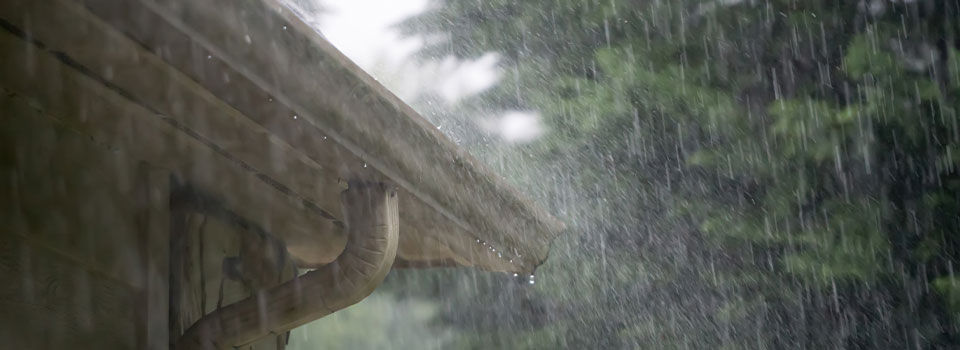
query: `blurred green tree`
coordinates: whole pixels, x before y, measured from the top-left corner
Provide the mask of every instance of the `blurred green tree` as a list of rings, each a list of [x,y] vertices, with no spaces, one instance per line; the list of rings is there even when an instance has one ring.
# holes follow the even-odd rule
[[[573,348],[939,348],[960,346],[960,285],[952,270],[960,252],[960,148],[956,98],[960,85],[958,4],[951,0],[885,1],[716,0],[506,1],[437,0],[429,12],[401,24],[408,34],[432,37],[421,55],[475,57],[491,51],[499,53],[507,75],[497,87],[460,105],[459,118],[479,118],[493,108],[537,110],[549,132],[530,144],[506,145],[480,139],[466,145],[569,222],[575,233],[558,241],[534,288],[521,288],[484,275],[468,274],[469,282],[449,302],[445,319],[465,330],[461,347]],[[476,316],[492,312],[500,317],[491,322]]]

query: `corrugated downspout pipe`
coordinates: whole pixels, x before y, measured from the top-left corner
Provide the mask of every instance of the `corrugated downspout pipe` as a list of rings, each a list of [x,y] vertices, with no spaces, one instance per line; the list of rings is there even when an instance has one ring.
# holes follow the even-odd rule
[[[325,316],[363,300],[381,283],[389,271],[395,258],[398,242],[398,214],[396,190],[390,185],[379,183],[349,182],[349,188],[341,193],[344,219],[348,239],[345,249],[334,262],[274,287],[261,291],[255,295],[224,307],[204,316],[190,327],[176,342],[175,349],[223,349],[245,345],[271,334],[281,334],[296,327]]]

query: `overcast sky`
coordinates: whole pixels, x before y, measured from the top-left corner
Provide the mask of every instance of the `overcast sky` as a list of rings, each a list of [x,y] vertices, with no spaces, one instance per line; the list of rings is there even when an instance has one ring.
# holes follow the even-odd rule
[[[394,27],[398,23],[427,9],[429,0],[298,0],[302,2],[314,1],[315,6],[304,6],[301,16],[310,24],[319,30],[336,47],[402,99],[412,104],[420,95],[433,94],[440,96],[451,106],[464,97],[481,92],[497,83],[502,74],[498,64],[498,56],[493,52],[473,60],[460,60],[449,56],[426,61],[414,59],[413,55],[423,46],[422,38],[402,37]],[[480,125],[508,142],[529,142],[541,134],[541,128],[537,114],[529,111],[511,111],[499,116],[491,116]]]

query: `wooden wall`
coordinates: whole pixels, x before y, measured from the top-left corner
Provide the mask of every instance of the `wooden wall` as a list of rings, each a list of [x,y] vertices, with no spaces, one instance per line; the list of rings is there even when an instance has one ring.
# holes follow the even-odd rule
[[[84,119],[87,113],[97,113],[105,102],[88,96],[67,116],[62,108],[53,113],[45,103],[7,87],[0,83],[0,267],[0,348],[21,349],[163,349],[205,312],[255,294],[257,290],[293,277],[296,272],[281,241],[227,209],[216,205],[217,193],[204,193],[202,188],[191,189],[205,204],[171,208],[171,193],[189,185],[189,179],[174,179],[171,170],[152,165],[125,151],[99,141],[67,121]],[[250,345],[251,349],[281,349],[287,337],[279,334]],[[224,260],[234,263],[231,275],[224,275]],[[257,270],[256,266],[268,266],[264,261],[275,261],[275,269]],[[61,83],[57,80],[49,80],[52,87]],[[116,95],[111,104],[121,100]]]
[[[168,176],[144,163],[132,161],[120,154],[96,145],[90,138],[64,126],[29,99],[3,88],[0,103],[0,220],[3,224],[0,246],[0,343],[6,348],[30,349],[83,347],[96,348],[163,348],[166,340],[168,232]]]

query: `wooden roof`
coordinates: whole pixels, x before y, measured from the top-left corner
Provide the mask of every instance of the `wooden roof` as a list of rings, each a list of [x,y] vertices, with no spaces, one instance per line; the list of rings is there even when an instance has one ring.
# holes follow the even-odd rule
[[[0,4],[1,24],[42,48],[51,63],[79,73],[76,103],[112,93],[104,114],[77,119],[76,128],[123,152],[172,169],[175,175],[215,196],[234,212],[284,239],[292,255],[308,267],[335,260],[345,244],[339,198],[343,179],[360,178],[395,183],[400,189],[400,242],[397,267],[448,266],[474,266],[494,271],[529,272],[546,259],[550,243],[564,225],[527,200],[441,134],[423,118],[349,60],[285,7],[273,0],[223,0],[201,1],[163,0],[8,0]],[[64,105],[48,88],[6,74],[4,83]],[[55,75],[32,79],[66,79]]]

